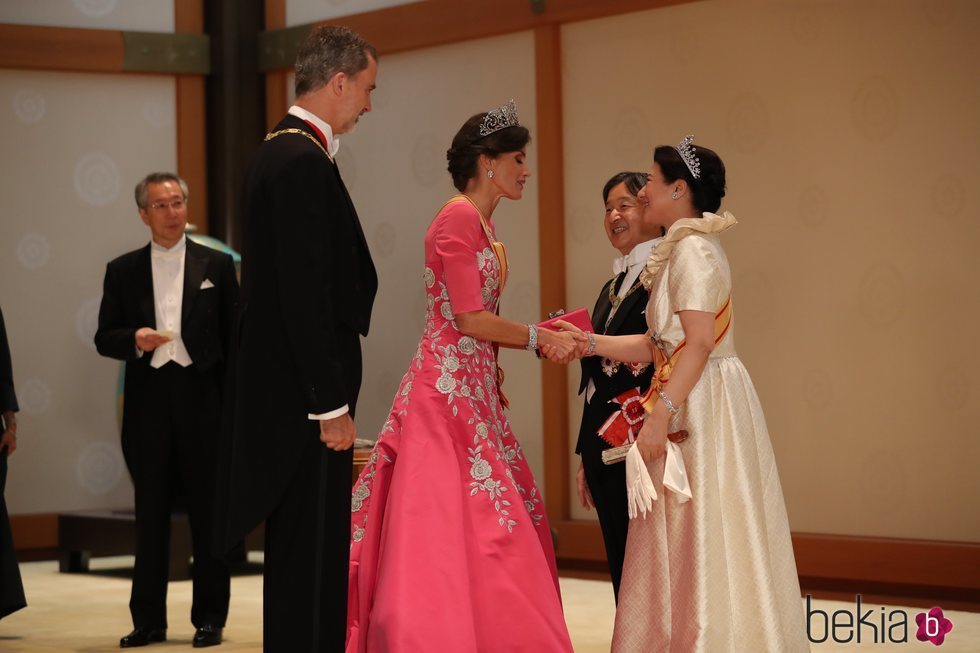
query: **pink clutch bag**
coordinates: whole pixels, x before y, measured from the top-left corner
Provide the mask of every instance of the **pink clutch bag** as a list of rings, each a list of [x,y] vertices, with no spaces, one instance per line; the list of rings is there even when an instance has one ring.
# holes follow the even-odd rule
[[[577,327],[583,331],[589,333],[593,333],[594,329],[588,312],[586,308],[581,308],[565,314],[562,310],[549,314],[549,319],[538,323],[537,327],[547,329],[558,332],[559,328],[553,323],[558,320],[563,320]]]

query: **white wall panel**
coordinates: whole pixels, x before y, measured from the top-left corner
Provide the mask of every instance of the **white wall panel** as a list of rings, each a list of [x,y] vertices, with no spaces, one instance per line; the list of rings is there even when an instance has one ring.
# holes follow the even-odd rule
[[[330,19],[406,4],[412,4],[414,0],[286,0],[286,25],[290,27]]]
[[[980,168],[979,88],[976,72],[980,4],[966,0],[888,0],[797,2],[711,0],[567,25],[563,27],[568,286],[571,305],[591,304],[610,271],[611,249],[603,233],[600,191],[605,180],[620,169],[648,169],[654,144],[675,144],[688,132],[720,154],[728,167],[728,194],[723,204],[741,223],[723,238],[733,269],[736,345],[763,399],[793,530],[980,542],[980,521],[961,518],[980,503],[980,486],[973,468],[980,454],[978,385],[974,372],[980,365],[974,323],[980,316],[980,269],[976,174]]]
[[[150,233],[140,220],[132,194],[135,183],[148,172],[176,168],[175,85],[172,78],[5,71],[0,71],[0,179],[4,207],[0,221],[0,296],[12,352],[16,388],[21,407],[18,451],[11,461],[6,496],[12,514],[132,505],[131,488],[121,457],[116,416],[116,388],[119,363],[98,356],[93,343],[105,265],[112,258],[148,243]]]
[[[1,0],[0,5],[0,23],[117,30],[172,32],[174,28],[174,0]]]

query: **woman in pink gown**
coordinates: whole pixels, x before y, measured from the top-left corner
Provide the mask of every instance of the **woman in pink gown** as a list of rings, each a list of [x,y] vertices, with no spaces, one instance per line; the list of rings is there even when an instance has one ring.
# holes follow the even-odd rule
[[[550,528],[538,489],[507,418],[498,385],[497,345],[534,348],[538,337],[567,355],[576,347],[571,337],[506,320],[497,315],[499,298],[506,281],[506,255],[495,237],[491,215],[500,198],[520,199],[529,171],[525,161],[529,133],[518,121],[513,101],[498,109],[473,116],[460,128],[447,155],[454,185],[462,192],[444,205],[426,232],[423,278],[428,299],[424,333],[369,460],[353,489],[347,652],[410,652],[440,650],[453,652],[572,651],[562,611]]]

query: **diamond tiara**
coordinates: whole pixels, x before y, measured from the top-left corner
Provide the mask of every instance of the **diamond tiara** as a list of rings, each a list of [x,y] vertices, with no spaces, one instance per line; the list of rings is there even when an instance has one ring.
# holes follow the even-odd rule
[[[700,162],[696,154],[692,143],[694,138],[694,134],[688,134],[675,148],[696,181],[700,178]]]
[[[481,124],[479,130],[480,137],[487,136],[495,132],[508,127],[521,126],[518,120],[516,104],[513,98],[506,103],[495,109],[489,111]]]

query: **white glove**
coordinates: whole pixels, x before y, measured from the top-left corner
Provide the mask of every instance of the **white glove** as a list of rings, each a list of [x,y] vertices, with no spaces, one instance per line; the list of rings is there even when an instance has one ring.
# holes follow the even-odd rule
[[[645,520],[646,513],[652,510],[652,503],[659,498],[644,460],[635,445],[629,449],[625,459],[628,507],[628,514],[631,520],[641,515]],[[692,495],[680,447],[669,440],[666,444],[666,457],[663,483],[665,487],[677,494],[679,503],[685,503],[691,499]]]
[[[652,509],[652,502],[657,499],[657,493],[644,461],[635,444],[628,451],[625,459],[628,506],[629,519],[633,519],[642,514],[645,520],[646,513]]]
[[[684,503],[692,498],[692,494],[683,459],[681,448],[676,444],[668,440],[666,444],[666,458],[664,476],[663,482],[665,487],[678,494],[678,503]]]

